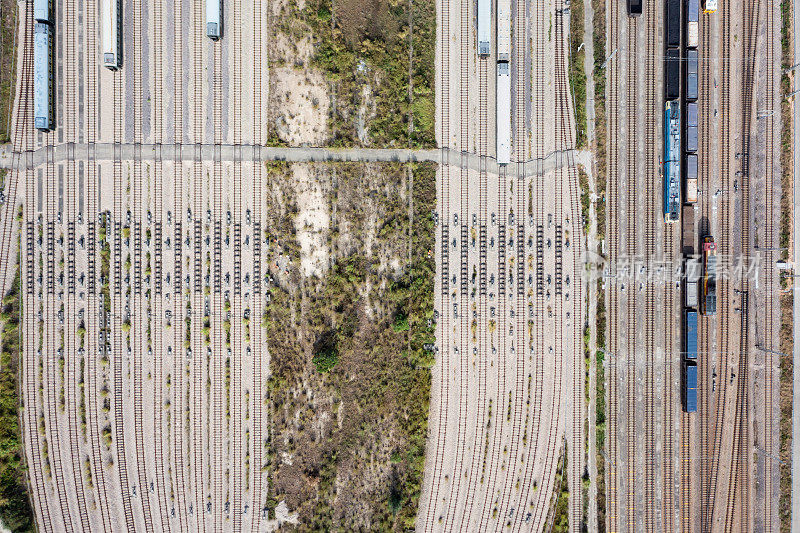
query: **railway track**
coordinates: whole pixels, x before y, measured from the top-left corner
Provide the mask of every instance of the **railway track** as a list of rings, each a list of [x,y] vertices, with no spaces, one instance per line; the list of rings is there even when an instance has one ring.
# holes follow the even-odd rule
[[[762,330],[764,335],[760,340],[763,351],[764,371],[764,451],[762,455],[764,463],[764,519],[765,531],[772,531],[776,522],[774,502],[779,500],[780,492],[780,473],[776,476],[773,472],[781,468],[772,461],[772,455],[777,455],[775,433],[774,429],[776,389],[775,383],[779,378],[780,369],[776,372],[774,359],[775,355],[774,340],[779,338],[778,331],[780,320],[780,313],[775,311],[775,295],[780,289],[780,285],[776,281],[776,272],[774,268],[775,254],[772,250],[779,247],[778,231],[774,223],[776,213],[780,213],[780,207],[776,208],[774,198],[780,198],[781,186],[775,177],[780,175],[780,162],[775,159],[775,138],[780,127],[776,126],[773,114],[758,119],[764,130],[765,157],[764,204],[764,223],[763,236],[755,236],[757,249],[762,254],[760,259],[765,260],[763,299],[765,309]],[[775,109],[779,85],[779,78],[775,71],[779,62],[775,56],[776,40],[768,37],[765,44],[766,48],[764,59],[767,66],[765,77],[765,109]],[[777,31],[775,7],[765,6],[764,11],[766,20],[767,36],[778,35]]]
[[[201,524],[206,507],[205,500],[211,498],[203,479],[210,479],[211,473],[206,474],[210,453],[203,448],[204,436],[203,424],[211,412],[207,403],[211,400],[207,393],[203,395],[205,370],[203,363],[205,356],[202,345],[200,321],[195,319],[186,324],[190,337],[190,350],[186,356],[192,360],[191,378],[192,384],[190,415],[187,419],[187,423],[191,424],[191,445],[192,454],[191,469],[193,476],[194,504],[189,506],[189,515],[196,514],[197,524]],[[198,157],[192,166],[192,180],[189,184],[192,216],[187,216],[187,232],[191,235],[188,253],[192,269],[188,274],[191,280],[188,312],[193,316],[203,316],[202,287],[202,262],[203,172],[203,161]],[[194,78],[192,89],[192,139],[196,144],[204,141],[202,116],[204,117],[203,96],[203,58],[204,42],[202,9],[192,9],[193,23],[192,55]]]
[[[570,430],[565,430],[565,441],[568,440],[568,449],[564,452],[568,457],[567,483],[571,494],[577,494],[569,500],[569,521],[571,529],[579,529],[583,521],[583,489],[581,479],[585,465],[584,448],[584,383],[582,329],[579,325],[584,324],[582,309],[581,266],[575,259],[575,253],[568,252],[567,269],[558,264],[564,262],[560,247],[570,248],[570,241],[577,242],[582,248],[585,244],[582,228],[582,213],[579,201],[580,195],[577,166],[571,151],[567,155],[568,165],[558,170],[560,194],[556,209],[563,209],[562,216],[556,218],[564,224],[564,244],[559,243],[559,225],[556,226],[556,294],[559,294],[559,269],[565,270],[567,274],[563,282],[565,297],[560,302],[561,318],[556,328],[560,335],[565,326],[571,324],[572,342],[562,342],[561,352],[573,360],[571,365],[567,364],[566,369],[573,368],[569,378],[571,382],[571,400],[566,403],[571,406]],[[562,104],[558,106],[560,116],[557,120],[561,131],[555,137],[560,138],[562,147],[565,151],[576,147],[576,139],[573,110],[574,103],[568,77],[569,39],[565,21],[568,4],[564,3],[556,14],[556,68],[557,98]],[[565,195],[569,200],[564,206]]]
[[[549,358],[545,330],[547,316],[546,311],[544,267],[545,261],[546,191],[550,190],[546,183],[546,175],[534,177],[530,182],[528,192],[532,202],[528,210],[531,226],[536,232],[535,238],[529,236],[535,249],[535,260],[532,253],[525,259],[529,270],[536,269],[535,294],[530,288],[527,294],[529,300],[533,300],[527,323],[532,339],[531,343],[524,352],[533,363],[532,396],[531,400],[530,433],[532,440],[527,447],[527,452],[523,463],[526,467],[522,474],[522,495],[519,501],[526,502],[535,501],[515,515],[512,525],[512,531],[520,531],[531,526],[531,519],[535,528],[540,523],[545,512],[543,507],[549,504],[549,497],[537,490],[539,486],[547,486],[543,483],[546,470],[541,470],[541,477],[537,480],[537,465],[552,461],[553,450],[545,447],[545,458],[541,458],[540,436],[546,435],[547,443],[551,442],[555,430],[550,412],[550,427],[546,433],[540,430],[543,421],[547,420],[542,413],[545,383],[545,357]],[[546,131],[545,104],[548,95],[545,73],[551,68],[544,52],[547,39],[546,34],[549,20],[541,17],[534,22],[536,29],[534,33],[532,88],[533,127],[540,132]],[[548,151],[544,135],[536,135],[531,156],[535,158],[543,157]],[[536,0],[535,13],[549,12],[552,7],[547,0]]]
[[[213,196],[213,204],[205,211],[211,215],[205,222],[212,230],[213,262],[212,285],[205,298],[205,306],[209,303],[209,292],[214,314],[212,339],[213,343],[212,351],[208,354],[209,361],[209,372],[213,374],[211,395],[214,403],[211,413],[213,431],[209,432],[209,448],[214,448],[208,460],[213,467],[214,483],[212,504],[214,523],[219,525],[223,524],[223,495],[225,491],[223,472],[228,466],[226,453],[223,449],[223,439],[227,440],[229,426],[223,427],[223,418],[225,411],[225,396],[223,388],[225,351],[223,340],[227,334],[224,327],[221,296],[222,244],[223,178],[220,148],[223,139],[222,130],[222,45],[221,41],[212,42],[214,60],[212,81],[213,109],[213,136],[215,145],[211,188]]]
[[[606,354],[607,382],[607,431],[606,446],[608,461],[606,485],[607,519],[606,528],[611,531],[619,527],[618,522],[619,513],[617,499],[618,489],[617,466],[616,460],[619,456],[618,447],[618,387],[616,362],[607,357],[609,353],[614,354],[619,353],[618,329],[619,325],[619,299],[617,282],[608,283],[605,293],[608,303],[608,345],[609,350]],[[608,272],[604,272],[604,276],[616,276],[620,243],[618,204],[620,196],[618,180],[619,176],[619,151],[613,147],[617,146],[619,131],[619,70],[620,60],[609,60],[608,81],[606,85],[609,141],[608,163],[607,198],[608,205],[606,214],[609,240],[608,257],[611,266]],[[608,43],[606,50],[617,50],[619,46],[618,17],[620,11],[625,8],[621,5],[607,18],[608,26],[606,38]]]
[[[253,506],[251,531],[255,532],[259,531],[262,514],[261,480],[263,440],[269,437],[268,431],[265,437],[263,428],[268,420],[263,411],[264,399],[261,353],[262,339],[262,328],[257,325],[252,328],[251,343],[253,350],[252,369],[253,367],[252,419],[262,423],[253,423],[250,431],[252,435],[248,442],[252,442],[252,475],[254,480],[251,493]],[[261,282],[262,273],[261,266],[261,216],[262,166],[254,162],[253,171],[252,217],[253,223],[253,277],[252,310],[261,309],[265,300],[262,295]],[[253,143],[258,146],[263,143],[262,130],[262,44],[256,41],[253,51],[254,74],[253,79],[253,106],[254,120]],[[254,35],[262,35],[263,8],[258,0],[253,0],[254,18]],[[264,481],[265,487],[270,481]],[[265,286],[265,293],[270,289]]]
[[[656,123],[656,117],[659,113],[658,103],[662,100],[656,86],[659,73],[654,58],[659,57],[657,45],[660,41],[657,37],[663,25],[659,24],[655,10],[647,9],[646,24],[645,102],[649,112],[645,113],[644,129],[646,141],[645,146],[645,167],[647,216],[644,226],[644,251],[647,271],[645,298],[645,361],[644,423],[645,427],[644,460],[645,467],[643,483],[645,498],[645,530],[654,531],[666,529],[662,523],[660,528],[656,514],[657,472],[661,470],[657,465],[656,416],[656,376],[655,372],[656,332],[667,324],[657,323],[655,281],[653,274],[659,262],[658,251],[660,217],[656,198],[661,197],[661,175],[655,171],[659,160],[656,140],[663,138],[659,134]],[[671,236],[671,227],[665,227],[664,233]],[[668,464],[668,460],[663,460],[661,464]],[[669,352],[665,343],[665,353]],[[629,430],[629,439],[633,437]]]
[[[184,197],[183,168],[182,160],[177,155],[173,161],[172,204],[174,215],[172,226],[173,258],[172,286],[165,289],[172,294],[170,307],[172,316],[171,324],[174,331],[171,342],[173,364],[172,368],[173,394],[169,415],[173,426],[171,447],[172,461],[174,468],[175,492],[171,512],[177,515],[178,530],[190,529],[191,522],[188,514],[189,501],[193,490],[191,477],[187,485],[187,473],[191,476],[191,460],[185,461],[190,455],[191,449],[188,443],[190,403],[189,399],[183,391],[191,391],[187,374],[190,368],[188,360],[185,355],[184,343],[186,338],[183,275],[183,252],[185,211],[183,201]],[[184,105],[184,84],[181,78],[173,75],[173,141],[177,144],[183,143],[186,139],[183,127]],[[183,10],[182,2],[174,2],[173,7],[173,72],[183,72],[184,57],[182,24]]]
[[[466,415],[469,411],[468,395],[469,373],[469,349],[466,354],[457,353],[459,363],[460,375],[458,396],[459,406],[458,424],[456,430],[456,452],[454,460],[454,468],[448,494],[444,528],[452,527],[458,517],[458,505],[461,500],[462,483],[467,483],[467,497],[459,528],[464,526],[464,518],[472,509],[469,495],[474,494],[473,467],[475,463],[474,458],[468,475],[461,476],[461,470],[465,464],[467,430],[466,425]],[[469,150],[469,121],[464,118],[469,117],[469,65],[476,42],[472,37],[469,8],[473,4],[463,1],[459,6],[459,52],[461,60],[461,67],[459,73],[459,96],[458,111],[460,119],[458,127],[459,143],[462,150]],[[469,179],[469,172],[460,167],[459,213],[463,219],[453,222],[454,231],[457,227],[460,235],[460,290],[458,298],[460,315],[456,317],[459,328],[458,337],[461,341],[459,345],[462,350],[470,345],[463,342],[470,328],[464,324],[469,321],[469,314],[466,294],[467,290],[465,274],[469,266],[464,263],[466,252],[468,257],[468,249],[464,238],[469,209],[468,201]],[[478,87],[480,120],[478,130],[478,151],[485,155],[486,137],[485,118],[481,111],[486,109],[488,88],[486,74],[486,58],[478,57],[479,82]],[[483,447],[477,445],[478,427],[472,449],[475,454]],[[450,225],[449,215],[440,222],[444,225]],[[442,309],[442,313],[451,313],[449,307]],[[449,237],[447,242],[443,241],[443,246],[449,247]],[[444,187],[449,187],[452,183],[449,179]]]
[[[427,463],[432,466],[432,479],[431,492],[424,518],[424,530],[429,533],[445,518],[438,513],[439,493],[444,475],[442,471],[445,446],[446,422],[449,403],[448,371],[450,358],[449,318],[450,314],[448,293],[449,285],[448,241],[450,165],[446,162],[440,166],[437,180],[439,204],[438,237],[440,252],[439,283],[436,291],[438,307],[438,320],[441,324],[441,331],[438,344],[439,352],[439,385],[438,396],[439,408],[436,423],[435,449],[432,461]],[[442,146],[449,147],[450,141],[449,89],[451,88],[449,69],[439,69],[441,91],[439,95],[440,141]],[[438,3],[440,7],[439,26],[440,36],[450,36],[450,0],[442,0]],[[439,64],[445,65],[450,63],[450,38],[438,38],[439,54]]]
[[[62,526],[55,522],[47,492],[44,465],[47,446],[44,421],[43,375],[41,371],[44,359],[42,349],[42,333],[38,330],[41,323],[36,315],[42,309],[41,286],[37,284],[37,272],[41,258],[41,247],[37,243],[37,230],[42,227],[37,220],[35,202],[26,202],[23,206],[23,217],[25,221],[25,271],[20,273],[20,280],[26,286],[20,288],[23,305],[23,332],[22,387],[28,400],[23,415],[23,430],[27,436],[26,455],[27,462],[31,467],[27,476],[31,489],[31,498],[39,527],[44,531],[53,531]],[[19,89],[13,123],[12,139],[16,159],[22,158],[22,153],[33,148],[34,136],[31,126],[33,110],[31,94],[33,74],[32,29],[33,3],[27,1],[24,5],[24,28],[20,45],[22,49]],[[6,198],[0,247],[1,257],[7,257],[12,243],[14,214],[16,203],[16,184],[21,174],[24,180],[26,198],[35,198],[36,190],[33,169],[11,171]],[[4,284],[11,261],[0,261],[0,282]]]
[[[147,285],[146,296],[149,321],[148,340],[152,344],[153,388],[153,431],[154,473],[150,483],[156,498],[162,531],[169,531],[171,527],[170,517],[175,515],[169,509],[174,509],[174,501],[168,502],[167,493],[168,486],[173,500],[176,488],[170,473],[173,463],[173,457],[169,450],[172,417],[165,419],[166,410],[172,405],[169,388],[165,381],[164,368],[169,362],[164,351],[164,294],[163,279],[163,250],[164,218],[163,214],[164,178],[163,161],[161,157],[160,146],[164,139],[164,86],[163,65],[166,48],[164,44],[164,5],[156,1],[152,7],[153,25],[152,38],[153,52],[152,129],[153,141],[156,146],[156,155],[153,165],[153,179],[149,181],[148,198],[153,204],[148,208],[146,235],[150,235],[147,246],[146,266],[151,272]]]
[[[627,530],[632,531],[635,527],[636,493],[636,441],[637,429],[635,417],[636,413],[636,352],[635,348],[637,327],[636,289],[629,284],[627,294],[627,327],[626,338],[627,350],[625,399],[626,397],[626,464],[627,468],[626,483],[626,506]],[[626,194],[628,221],[626,227],[625,250],[630,255],[637,256],[636,227],[630,228],[630,216],[635,212],[638,199],[636,193],[640,189],[635,143],[630,140],[638,138],[638,123],[635,112],[630,111],[638,108],[638,97],[640,93],[636,84],[638,67],[637,50],[636,19],[628,19],[627,46],[627,77],[628,105],[626,106],[628,133],[626,141],[627,153]],[[619,289],[624,291],[625,285],[624,280]],[[637,273],[632,271],[634,280]]]
[[[75,317],[84,316],[83,302],[79,301],[76,294],[76,220],[83,225],[78,210],[78,195],[63,194],[62,204],[65,208],[64,222],[60,231],[66,226],[66,245],[59,246],[66,259],[65,283],[60,284],[64,297],[61,334],[64,341],[64,360],[62,364],[64,394],[67,414],[68,437],[70,464],[81,529],[85,531],[91,526],[82,472],[82,461],[84,454],[81,443],[86,441],[86,425],[79,436],[81,422],[77,419],[82,406],[85,418],[84,376],[85,366],[83,339],[79,341],[77,334],[78,322]],[[66,0],[63,5],[65,26],[65,61],[79,63],[77,37],[81,23],[75,0]],[[82,141],[84,131],[82,118],[79,114],[79,95],[71,93],[64,106],[64,129],[67,141]],[[66,164],[65,190],[81,190],[80,178],[77,171],[77,163],[73,160]],[[65,69],[63,73],[66,86],[79,86],[79,72]],[[80,342],[81,348],[76,350]],[[82,386],[78,386],[79,378]]]
[[[760,10],[757,6],[747,5],[742,8],[743,29],[742,44],[743,74],[741,84],[741,125],[740,172],[733,175],[723,172],[723,202],[729,207],[723,213],[730,213],[731,218],[748,221],[742,225],[739,250],[745,273],[749,272],[750,256],[752,245],[750,235],[750,143],[752,122],[754,118],[753,87],[755,83],[756,30],[759,25]],[[738,365],[736,393],[735,421],[732,460],[735,464],[733,477],[728,486],[727,510],[725,516],[726,527],[734,528],[737,520],[740,528],[751,529],[750,505],[734,506],[734,500],[749,502],[751,453],[749,387],[751,358],[749,351],[748,305],[750,294],[749,278],[746,273],[740,281],[739,298],[739,342],[736,357]],[[730,199],[736,192],[736,185],[730,182],[740,175],[741,200],[738,217],[734,218],[735,201]],[[734,235],[727,230],[730,226],[727,216],[724,221],[723,236]],[[723,287],[729,288],[731,281],[723,281]],[[726,14],[732,7],[723,3]],[[737,335],[735,330],[726,333]],[[728,320],[723,325],[728,328]],[[772,469],[765,465],[767,471]]]
[[[511,427],[510,446],[505,446],[503,451],[507,456],[505,467],[505,477],[500,498],[500,516],[504,527],[511,527],[515,518],[514,491],[519,495],[519,487],[515,487],[515,481],[520,479],[514,474],[520,465],[525,468],[526,464],[520,460],[527,442],[520,443],[525,432],[523,425],[523,398],[526,398],[525,359],[527,352],[525,348],[525,310],[523,305],[525,294],[525,250],[524,209],[525,187],[524,164],[511,162],[506,168],[515,168],[516,172],[509,177],[503,172],[499,186],[501,205],[500,212],[501,228],[499,241],[502,247],[498,278],[502,284],[499,288],[499,300],[504,303],[500,314],[505,324],[498,329],[501,333],[501,353],[506,354],[507,338],[511,338],[511,356],[506,355],[513,369],[513,381],[507,394],[502,397],[509,405],[499,413]],[[526,34],[527,20],[524,2],[516,1],[513,6],[515,12],[513,33],[515,42],[512,68],[515,75],[512,115],[514,158],[517,162],[526,161],[527,143],[527,125],[525,109],[529,96],[524,88],[531,82],[525,68]],[[506,290],[512,300],[506,310]],[[506,255],[511,255],[509,267],[506,272]],[[506,206],[508,196],[511,200],[510,211]],[[508,383],[505,368],[504,364],[504,383]],[[510,249],[506,252],[506,242]],[[506,289],[506,278],[509,285]]]
[[[233,266],[234,270],[233,283],[233,340],[234,350],[227,360],[226,375],[230,375],[230,416],[234,422],[231,459],[233,473],[226,499],[232,510],[232,523],[234,531],[242,531],[243,502],[242,487],[246,479],[250,479],[250,473],[248,464],[243,469],[243,429],[245,425],[242,374],[243,358],[245,341],[243,328],[244,312],[241,292],[242,238],[242,163],[240,153],[238,159],[233,164],[233,219]],[[242,144],[242,90],[241,77],[238,73],[242,72],[242,50],[244,46],[241,33],[241,0],[234,0],[233,5],[234,20],[233,37],[233,106],[234,110],[233,127],[233,136],[234,144]],[[227,231],[230,231],[231,221],[228,221]],[[250,345],[245,348],[251,353]],[[246,296],[251,291],[246,290]]]

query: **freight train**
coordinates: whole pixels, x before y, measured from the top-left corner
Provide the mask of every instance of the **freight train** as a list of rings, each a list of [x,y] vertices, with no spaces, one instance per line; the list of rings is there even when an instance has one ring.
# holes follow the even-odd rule
[[[694,254],[697,237],[694,220],[695,204],[698,200],[699,110],[697,101],[699,97],[699,54],[697,48],[699,44],[700,0],[671,0],[667,0],[666,13],[665,95],[667,102],[669,125],[665,129],[664,185],[665,203],[665,220],[674,222],[677,218],[677,209],[673,203],[675,172],[675,145],[680,147],[677,155],[681,172],[676,182],[682,183],[685,196],[682,211],[682,253],[687,257],[684,261],[684,303],[681,388],[683,408],[687,412],[696,412],[698,403],[699,346],[699,316],[713,315],[716,308],[716,246],[711,235],[702,238],[702,262]],[[683,2],[685,20],[683,46],[681,48],[681,1]],[[716,0],[705,0],[706,12],[716,11]],[[681,99],[679,88],[678,79],[683,79]]]
[[[49,131],[55,128],[54,117],[54,65],[53,61],[54,53],[54,45],[52,7],[51,0],[34,0],[34,82],[33,86],[34,98],[34,127],[42,131]]]

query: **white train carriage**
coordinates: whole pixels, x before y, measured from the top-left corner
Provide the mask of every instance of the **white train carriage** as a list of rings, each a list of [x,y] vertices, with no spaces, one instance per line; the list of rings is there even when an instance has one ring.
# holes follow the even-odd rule
[[[506,62],[510,61],[511,47],[511,4],[510,0],[497,0],[497,62]]]
[[[222,36],[222,27],[223,23],[222,16],[222,0],[206,0],[206,14],[207,36],[213,40],[219,40]]]
[[[478,0],[477,9],[477,22],[478,44],[478,55],[485,56],[490,54],[491,42],[492,15],[491,14],[492,0]]]
[[[46,23],[36,22],[34,30],[34,125],[38,130],[47,131],[54,129],[53,110],[54,105],[53,96],[53,81],[52,48],[53,43],[52,26]]]
[[[103,64],[108,68],[112,70],[117,70],[121,67],[122,43],[121,39],[122,17],[122,11],[121,0],[104,0],[103,4],[102,23],[102,44]]]
[[[704,5],[704,12],[707,13],[714,13],[717,11],[718,7],[718,0],[705,0]]]
[[[510,66],[508,62],[497,63],[496,111],[496,155],[498,164],[506,164],[510,163],[511,139],[511,99]]]
[[[53,23],[52,14],[52,0],[34,0],[34,20],[40,22]]]
[[[686,5],[687,35],[687,48],[697,48],[699,39],[699,26],[700,0],[687,0]]]

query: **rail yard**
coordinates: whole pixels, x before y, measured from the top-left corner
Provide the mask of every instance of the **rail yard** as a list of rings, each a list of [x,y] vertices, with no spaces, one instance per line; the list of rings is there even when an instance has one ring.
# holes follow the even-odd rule
[[[29,0],[18,3],[17,84],[0,208],[0,293],[7,295],[17,274],[21,292],[19,414],[28,492],[36,524],[41,531],[236,531],[384,529],[369,520],[333,524],[294,513],[301,498],[329,497],[332,508],[343,502],[346,482],[305,464],[290,426],[310,426],[315,447],[345,417],[345,403],[328,413],[301,374],[294,390],[273,375],[268,308],[278,285],[294,326],[318,298],[307,291],[341,255],[354,254],[355,244],[327,225],[337,216],[338,170],[320,166],[325,161],[404,164],[413,190],[412,161],[436,161],[435,208],[420,215],[431,222],[431,250],[411,250],[414,195],[408,197],[408,252],[436,262],[429,327],[430,390],[418,394],[428,413],[420,487],[404,505],[416,506],[416,520],[390,529],[426,531],[776,531],[781,529],[780,272],[785,246],[781,233],[781,100],[781,7],[779,3],[687,0],[601,2],[603,63],[594,68],[605,77],[603,144],[581,145],[574,77],[572,0],[430,0],[435,7],[435,146],[365,143],[367,104],[358,109],[358,146],[343,146],[319,133],[339,112],[335,82],[326,81],[322,104],[307,69],[318,43],[281,43],[303,59],[279,59],[269,40],[287,1]],[[589,436],[595,392],[590,389],[590,313],[600,297],[606,308],[603,329],[605,440],[599,449]],[[335,1],[294,6],[334,27],[347,8]],[[276,390],[313,411],[310,423],[298,410],[276,430]],[[275,204],[287,196],[275,175],[283,172],[303,185],[303,210]],[[597,250],[590,246],[588,202],[601,205],[605,233]],[[605,190],[591,199],[580,177],[603,172]],[[288,496],[292,482],[276,472],[293,464],[307,486]],[[374,205],[390,187],[376,177],[361,202]],[[377,303],[352,320],[362,325],[386,318]],[[287,212],[296,248],[286,243],[278,212]],[[602,487],[603,515],[588,516],[598,504],[590,485]],[[595,455],[606,463],[601,481],[589,464]],[[370,251],[389,225],[364,237]],[[409,330],[408,316],[392,321],[395,333]],[[407,450],[381,450],[396,465]],[[326,169],[324,186],[312,180],[313,167]],[[391,278],[385,257],[370,267]],[[360,175],[364,179],[391,171],[376,166]],[[309,93],[297,112],[292,91]],[[306,129],[306,140],[286,131],[292,125]],[[354,298],[370,301],[370,282]],[[367,505],[347,500],[346,514]],[[389,492],[390,516],[401,508]],[[355,75],[369,80],[363,60]],[[375,452],[356,458],[372,466]]]

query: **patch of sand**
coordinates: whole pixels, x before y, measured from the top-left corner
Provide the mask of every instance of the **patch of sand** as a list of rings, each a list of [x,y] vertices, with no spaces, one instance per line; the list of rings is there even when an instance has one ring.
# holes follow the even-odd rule
[[[295,218],[295,226],[297,233],[297,238],[301,252],[301,271],[304,276],[320,276],[328,269],[328,257],[327,234],[330,223],[330,216],[322,185],[316,174],[311,171],[311,166],[304,164],[295,164],[293,168],[293,177],[296,189],[298,212]]]
[[[274,84],[273,88],[276,132],[281,140],[291,145],[321,145],[327,136],[327,118],[330,105],[327,93],[327,83],[320,72],[310,69],[304,71],[290,67],[276,67],[273,71]]]

